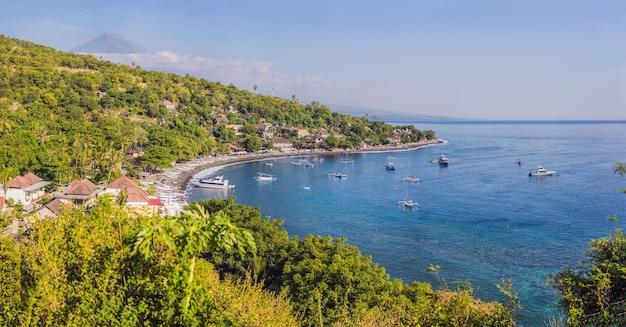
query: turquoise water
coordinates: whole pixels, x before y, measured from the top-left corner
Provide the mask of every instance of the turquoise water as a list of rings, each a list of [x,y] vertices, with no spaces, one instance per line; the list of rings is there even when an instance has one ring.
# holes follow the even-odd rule
[[[433,274],[425,271],[429,264],[441,265],[439,275],[447,282],[470,281],[477,297],[487,300],[503,300],[495,285],[510,278],[522,301],[524,318],[519,323],[525,326],[543,326],[546,319],[557,314],[555,293],[545,282],[546,277],[567,265],[573,266],[582,258],[590,240],[608,235],[621,224],[606,219],[614,213],[626,220],[626,196],[616,190],[626,186],[626,180],[613,173],[612,166],[617,161],[626,162],[626,123],[425,123],[415,122],[417,129],[434,130],[439,138],[447,140],[448,144],[401,152],[352,154],[353,165],[338,164],[345,156],[325,157],[312,168],[291,164],[293,158],[275,159],[272,166],[257,162],[225,167],[221,172],[237,187],[232,193],[239,203],[260,207],[262,215],[285,219],[284,227],[292,235],[315,235],[345,237],[385,268],[392,278],[430,282],[436,287],[440,284]],[[190,189],[190,201],[226,195],[201,189]],[[527,175],[539,165],[558,172],[557,176],[536,178]],[[397,207],[397,201],[406,198],[419,202],[420,209],[408,210]],[[260,183],[253,179],[259,171],[277,175],[277,181]],[[443,153],[450,159],[450,167],[444,168],[429,161]],[[335,171],[346,172],[347,179],[330,179],[327,174]],[[417,175],[421,183],[407,184],[402,181],[407,175]],[[384,170],[389,156],[394,156],[396,171]]]

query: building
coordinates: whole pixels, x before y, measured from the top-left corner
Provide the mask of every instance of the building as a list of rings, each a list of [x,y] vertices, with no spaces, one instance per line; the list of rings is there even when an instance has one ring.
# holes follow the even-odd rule
[[[23,176],[18,176],[12,179],[8,183],[8,189],[5,195],[5,201],[12,201],[15,203],[21,202],[26,210],[29,211],[33,209],[36,202],[44,196],[45,192],[45,187],[52,182],[46,181],[32,173],[28,173]]]

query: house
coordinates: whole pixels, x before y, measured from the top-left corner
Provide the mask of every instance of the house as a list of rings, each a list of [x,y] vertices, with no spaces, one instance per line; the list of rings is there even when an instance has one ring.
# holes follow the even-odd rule
[[[166,109],[170,110],[174,110],[176,107],[176,105],[172,102],[168,100],[164,100],[157,103],[160,105],[162,105],[166,107]]]
[[[288,151],[293,150],[294,146],[293,142],[283,137],[277,137],[272,140],[274,147],[283,151]]]
[[[59,199],[54,199],[54,200],[42,206],[32,213],[32,216],[37,218],[41,220],[49,218],[55,218],[60,216],[61,214],[62,207],[68,204],[67,200]]]
[[[54,199],[64,200],[65,203],[72,203],[76,205],[83,206],[83,205],[87,206],[92,205],[95,201],[96,196],[102,191],[102,189],[87,179],[81,180],[76,180],[66,185],[62,186],[60,192],[54,192],[53,195]]]
[[[270,139],[274,137],[274,134],[271,128],[273,125],[269,123],[263,123],[258,125],[257,126],[257,132],[260,137],[264,139]]]
[[[45,181],[32,173],[28,173],[23,176],[18,176],[10,180],[8,184],[8,189],[5,195],[5,200],[11,200],[16,203],[21,202],[24,206],[25,209],[32,209],[35,202],[44,196],[45,192],[44,188],[52,182]]]
[[[290,136],[294,137],[301,138],[309,134],[309,132],[307,129],[289,128],[283,128],[282,132],[287,134]]]
[[[128,208],[145,213],[158,213],[159,210],[162,204],[160,200],[157,196],[151,196],[147,194],[147,192],[140,188],[136,182],[125,176],[122,176],[106,185],[105,192],[118,198],[124,189],[126,194],[125,205]]]

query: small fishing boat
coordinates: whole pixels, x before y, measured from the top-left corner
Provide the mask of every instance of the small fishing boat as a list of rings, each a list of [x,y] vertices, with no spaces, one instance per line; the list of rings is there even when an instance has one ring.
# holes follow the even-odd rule
[[[409,199],[405,199],[407,200],[401,200],[397,202],[398,206],[400,206],[404,208],[408,208],[410,209],[419,207],[419,204]]]
[[[274,181],[278,178],[274,175],[272,175],[264,173],[258,172],[258,175],[254,177],[254,179],[261,182],[266,181]]]
[[[420,180],[418,177],[414,176],[408,176],[403,179],[404,182],[412,183],[416,183],[421,181]]]
[[[335,173],[329,173],[328,175],[329,177],[341,179],[342,178],[347,178],[347,174],[338,172],[333,172]]]

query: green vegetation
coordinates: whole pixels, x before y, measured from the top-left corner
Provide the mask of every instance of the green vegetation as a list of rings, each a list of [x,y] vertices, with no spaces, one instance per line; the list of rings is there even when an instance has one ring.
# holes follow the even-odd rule
[[[577,268],[567,267],[562,271],[552,276],[550,282],[561,296],[559,303],[561,308],[566,312],[568,317],[567,322],[568,326],[622,326],[626,324],[626,237],[621,228],[617,228],[611,235],[589,242],[590,248]],[[626,169],[622,163],[615,163],[614,172],[622,177],[626,174]],[[621,187],[620,192],[626,193],[626,189]],[[610,220],[618,220],[613,215]]]
[[[52,325],[57,326],[145,325],[206,326],[512,326],[518,299],[509,281],[497,287],[510,299],[505,303],[476,300],[468,283],[452,289],[446,283],[437,291],[428,283],[391,280],[385,271],[343,238],[308,236],[302,239],[289,236],[278,219],[262,218],[258,209],[234,203],[234,198],[193,203],[180,216],[165,218],[128,213],[112,198],[100,197],[97,204],[86,212],[81,208],[64,207],[59,218],[35,221],[20,239],[0,238],[0,326]],[[115,65],[90,56],[59,52],[51,48],[0,36],[0,176],[4,185],[12,177],[29,171],[58,184],[85,177],[93,181],[110,180],[122,174],[169,167],[174,161],[244,150],[253,152],[272,147],[272,138],[259,131],[261,123],[274,135],[288,138],[298,148],[353,148],[368,145],[414,142],[435,139],[434,132],[417,130],[414,126],[395,126],[336,113],[316,101],[303,106],[296,101],[261,95],[189,76],[147,71],[137,66]],[[22,210],[18,207],[0,221],[21,218]]]
[[[144,70],[137,66],[118,65],[99,60],[92,56],[60,52],[50,48],[0,35],[0,166],[12,168],[12,177],[30,171],[46,180],[63,183],[88,176],[95,181],[111,180],[124,172],[132,174],[148,168],[157,169],[171,166],[174,161],[244,150],[251,152],[273,148],[273,138],[281,136],[290,140],[296,148],[353,148],[397,142],[402,143],[435,139],[434,131],[421,131],[412,126],[396,126],[337,113],[317,102],[303,105],[296,101],[261,95],[219,83],[193,77]]]
[[[430,284],[418,282],[406,284],[399,280],[391,280],[384,270],[343,239],[308,236],[302,239],[290,238],[277,220],[261,217],[258,209],[235,203],[233,198],[194,203],[179,216],[168,218],[136,216],[127,213],[109,197],[102,197],[87,215],[80,209],[65,208],[62,217],[35,222],[30,232],[18,241],[0,237],[0,325],[13,326],[36,325],[74,326],[113,325],[184,325],[307,326],[513,326],[514,305],[480,301],[472,297],[472,290],[468,285],[454,289],[433,290]],[[500,287],[510,292],[510,283]],[[511,293],[511,303],[515,303],[515,295]]]

